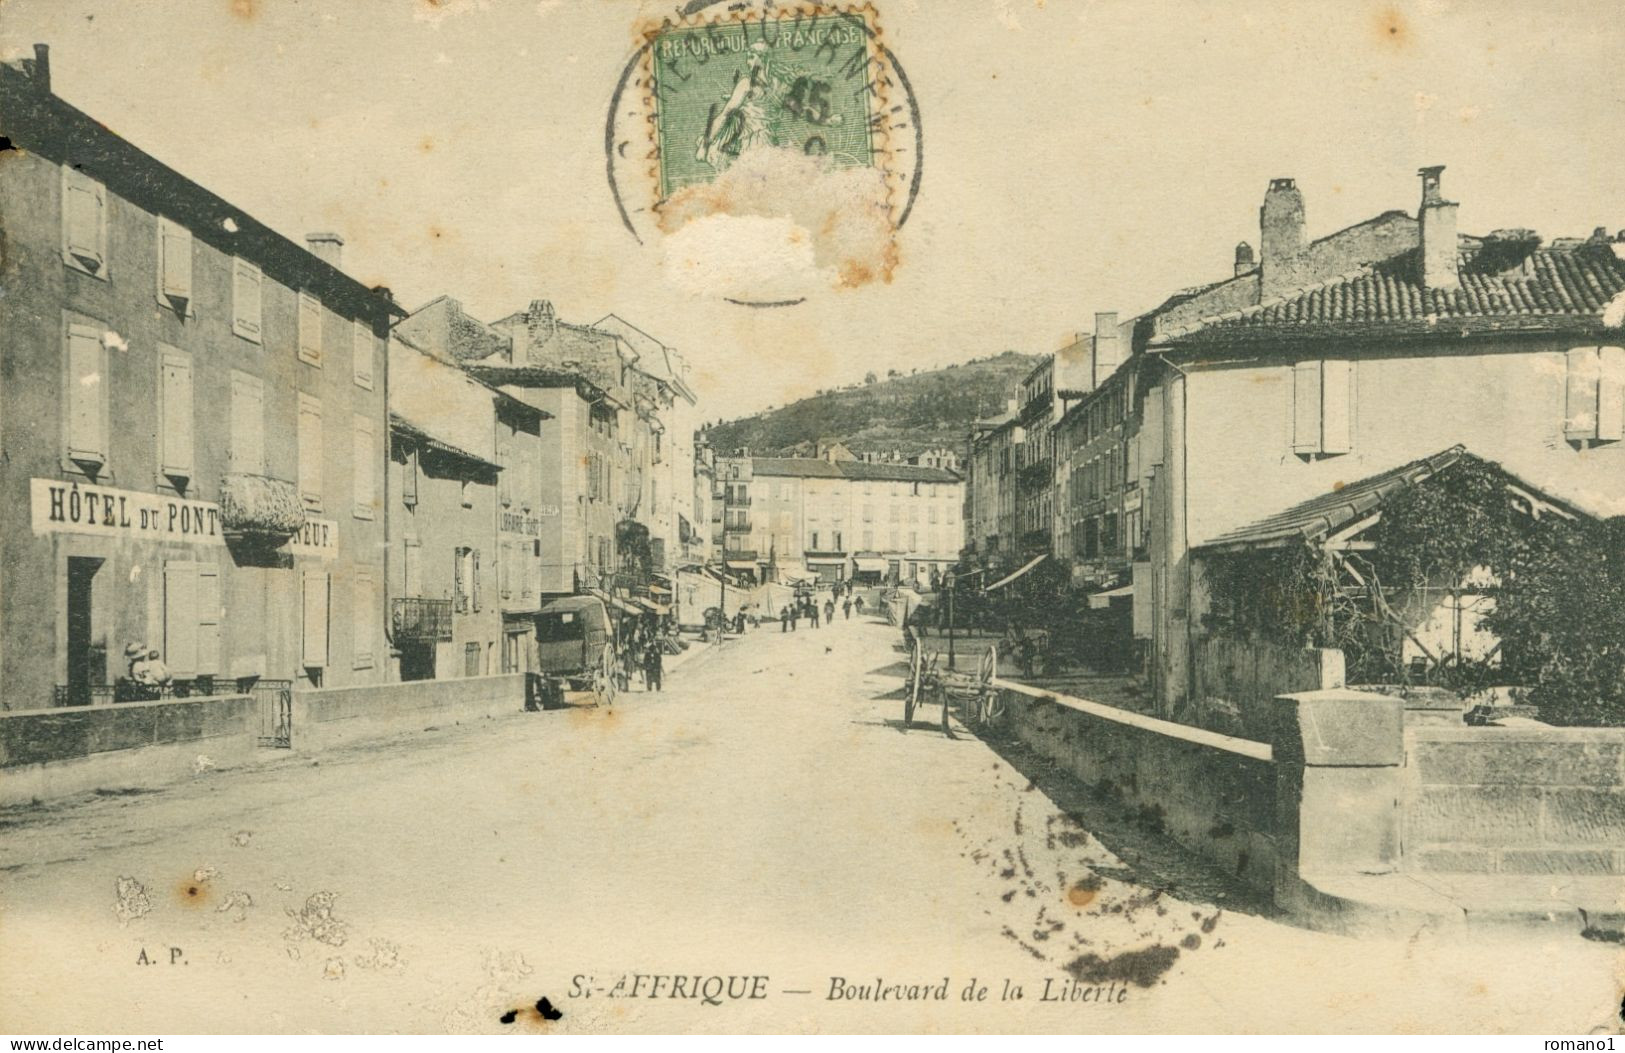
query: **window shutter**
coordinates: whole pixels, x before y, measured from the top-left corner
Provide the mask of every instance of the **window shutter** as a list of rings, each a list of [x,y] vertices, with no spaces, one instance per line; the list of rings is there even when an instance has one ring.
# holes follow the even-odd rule
[[[162,657],[173,676],[184,679],[195,676],[198,671],[199,648],[198,565],[188,561],[167,561],[164,566],[164,647]]]
[[[371,567],[356,567],[353,585],[352,632],[353,668],[372,668],[374,662],[375,616],[375,606],[376,602],[373,573]]]
[[[232,375],[231,404],[231,447],[229,452],[231,465],[234,471],[257,474],[263,472],[263,434],[264,428],[263,383],[259,378],[235,371]]]
[[[261,338],[262,288],[262,276],[258,267],[244,260],[235,258],[233,276],[233,329],[236,334],[258,343]]]
[[[1599,381],[1597,435],[1598,440],[1618,441],[1625,437],[1625,348],[1615,346],[1599,348]]]
[[[192,295],[192,234],[186,227],[164,218],[158,220],[159,284],[158,293],[184,314]]]
[[[407,451],[403,471],[402,501],[405,506],[412,507],[418,503],[418,451],[415,446]]]
[[[470,576],[471,584],[472,610],[477,611],[481,609],[482,574],[481,568],[480,551],[476,549],[472,551]]]
[[[105,402],[104,371],[105,356],[100,334],[94,327],[70,324],[68,334],[69,375],[68,379],[69,425],[68,447],[70,459],[100,466],[107,462],[107,440],[104,409]]]
[[[1296,453],[1315,453],[1321,450],[1321,363],[1316,360],[1295,363],[1293,378],[1293,448]]]
[[[323,467],[322,408],[320,399],[301,393],[298,399],[298,479],[300,494],[307,507],[320,508],[321,503]]]
[[[301,292],[298,299],[298,358],[302,361],[319,367],[322,362],[322,307],[320,301],[315,296]]]
[[[1353,377],[1353,362],[1328,359],[1322,365],[1322,429],[1321,452],[1329,454],[1347,453],[1352,449],[1354,392]]]
[[[189,356],[175,350],[164,350],[162,354],[162,404],[161,408],[162,436],[161,470],[164,474],[181,479],[192,479],[194,464],[192,363]]]
[[[197,648],[196,674],[205,675],[217,675],[225,671],[221,659],[221,635],[222,607],[218,564],[199,562],[196,566]]]
[[[468,608],[468,596],[469,584],[466,577],[469,550],[460,548],[455,550],[454,571],[454,587],[455,607],[458,612],[466,612]]]
[[[303,574],[303,622],[302,645],[303,664],[307,667],[322,668],[328,664],[328,641],[329,585],[328,574],[323,571],[306,570]]]
[[[356,385],[369,390],[373,389],[373,379],[375,338],[371,328],[365,323],[359,320],[354,323],[353,340],[353,380]]]
[[[356,518],[373,519],[375,514],[374,504],[376,497],[376,469],[374,453],[374,432],[372,419],[357,414],[353,421],[353,513]]]
[[[1566,438],[1573,440],[1596,438],[1598,433],[1598,388],[1599,356],[1596,348],[1575,348],[1566,352],[1566,377],[1564,430]]]
[[[91,273],[100,274],[104,268],[105,190],[100,183],[81,173],[65,167],[63,196],[64,247],[76,263]]]
[[[513,564],[516,557],[513,543],[508,539],[502,539],[499,544],[499,586],[501,598],[505,600],[510,599],[512,591],[511,587]]]

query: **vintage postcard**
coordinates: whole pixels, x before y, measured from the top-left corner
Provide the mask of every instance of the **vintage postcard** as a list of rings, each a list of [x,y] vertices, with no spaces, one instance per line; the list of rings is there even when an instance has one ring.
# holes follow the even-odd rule
[[[1535,1033],[1611,1050],[1625,991],[1625,174],[1618,158],[1625,21],[1615,0],[1516,5],[1482,0],[864,0],[346,0],[2,0],[0,44],[0,1031],[19,1035],[804,1033]]]

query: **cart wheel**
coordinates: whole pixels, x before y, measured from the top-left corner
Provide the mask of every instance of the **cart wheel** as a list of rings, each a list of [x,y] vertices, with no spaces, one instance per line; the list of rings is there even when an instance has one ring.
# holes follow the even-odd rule
[[[917,645],[911,650],[910,673],[906,687],[905,710],[905,729],[912,724],[914,712],[917,706],[923,677],[921,649]]]
[[[977,696],[980,711],[978,715],[982,724],[991,724],[1003,711],[997,704],[998,696],[994,681],[997,677],[997,645],[990,645],[987,651],[979,662]]]

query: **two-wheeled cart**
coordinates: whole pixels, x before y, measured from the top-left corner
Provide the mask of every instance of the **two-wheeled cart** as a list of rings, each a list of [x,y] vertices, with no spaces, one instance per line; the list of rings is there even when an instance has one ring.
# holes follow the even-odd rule
[[[978,660],[974,671],[961,672],[941,667],[942,653],[927,650],[917,639],[910,650],[909,670],[905,686],[903,731],[913,727],[915,711],[923,704],[940,707],[940,726],[945,736],[954,738],[950,725],[950,712],[957,704],[962,723],[968,725],[985,722],[990,719],[996,699],[997,648],[990,645]]]

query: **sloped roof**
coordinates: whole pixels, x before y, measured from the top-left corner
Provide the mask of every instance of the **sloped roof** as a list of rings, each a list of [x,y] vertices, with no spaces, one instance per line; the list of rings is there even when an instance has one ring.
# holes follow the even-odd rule
[[[1280,299],[1206,319],[1158,338],[1154,346],[1256,340],[1461,331],[1585,330],[1602,328],[1604,309],[1625,290],[1625,263],[1613,243],[1597,240],[1534,249],[1496,240],[1469,239],[1458,255],[1460,286],[1450,289],[1427,289],[1421,281],[1418,250],[1411,250]]]
[[[428,448],[468,463],[476,467],[493,471],[502,471],[502,466],[487,459],[434,436],[428,429],[409,420],[400,414],[392,411],[389,415],[391,431],[414,440]]]
[[[1221,552],[1278,547],[1294,541],[1318,541],[1372,514],[1397,492],[1421,483],[1463,459],[1479,460],[1459,444],[1448,449],[1349,484],[1290,507],[1278,513],[1195,546],[1196,551]],[[1587,515],[1583,511],[1532,486],[1492,462],[1494,467],[1529,498],[1571,516]]]

